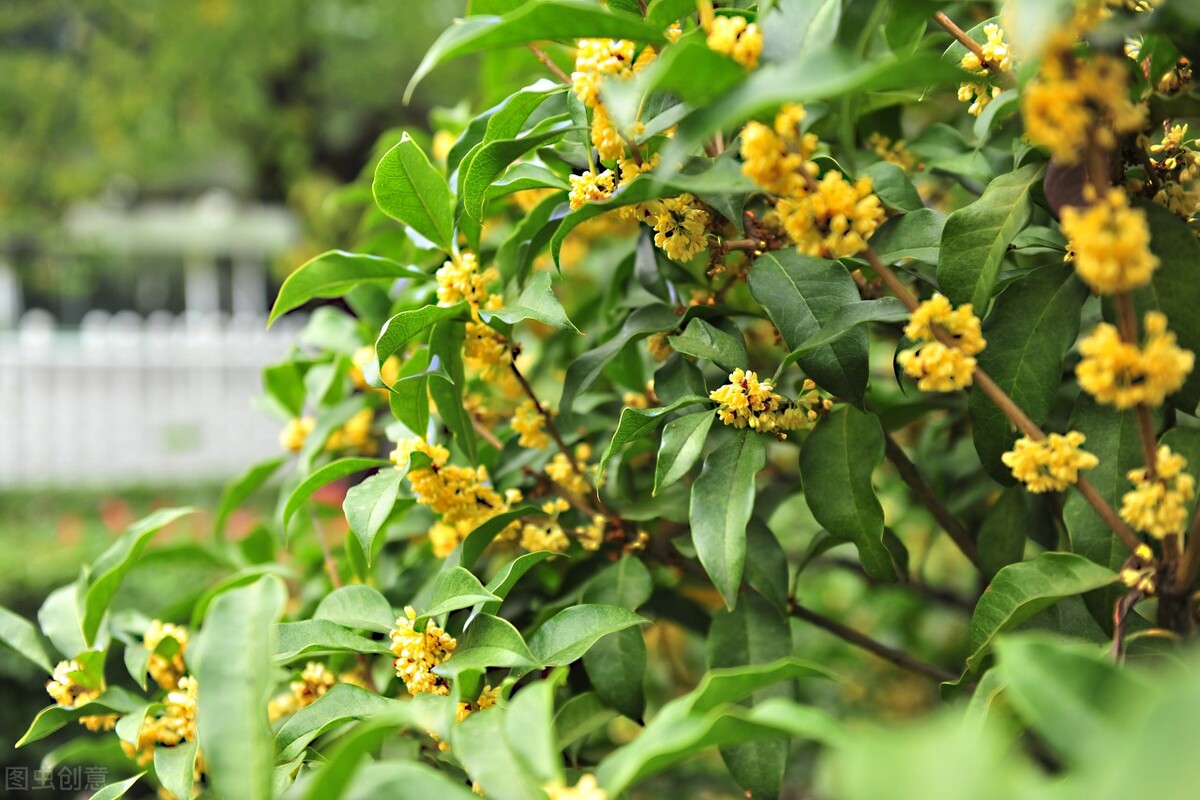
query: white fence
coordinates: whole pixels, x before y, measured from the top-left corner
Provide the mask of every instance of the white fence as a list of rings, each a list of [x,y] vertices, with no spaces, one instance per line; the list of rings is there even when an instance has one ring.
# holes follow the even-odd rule
[[[278,452],[278,423],[253,406],[252,399],[261,394],[260,369],[284,356],[296,336],[296,321],[285,321],[268,332],[263,317],[153,314],[144,320],[131,312],[90,312],[77,332],[61,332],[46,312],[27,311],[15,332],[0,332],[0,488],[161,486],[224,480],[238,474],[255,461]]]

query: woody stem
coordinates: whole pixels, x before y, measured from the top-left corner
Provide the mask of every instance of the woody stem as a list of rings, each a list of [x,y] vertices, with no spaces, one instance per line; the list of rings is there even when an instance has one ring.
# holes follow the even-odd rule
[[[569,84],[572,82],[570,76],[566,73],[542,50],[533,43],[529,43],[528,47],[535,55],[562,83]]]
[[[982,66],[992,73],[999,73],[999,67],[985,56],[979,44],[942,12],[938,11],[933,16],[934,21],[976,56]]]
[[[1148,407],[1143,404],[1138,404],[1134,411],[1147,472],[1147,479],[1153,481],[1156,477],[1157,449],[1153,422]],[[1119,330],[1122,341],[1135,346],[1138,338],[1135,312],[1131,296],[1128,291],[1117,292],[1114,298],[1118,317]]]

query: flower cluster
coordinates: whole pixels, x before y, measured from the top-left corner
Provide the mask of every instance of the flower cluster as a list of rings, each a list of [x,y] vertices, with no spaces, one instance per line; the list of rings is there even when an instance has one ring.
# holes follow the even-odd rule
[[[424,630],[418,631],[414,626],[417,616],[412,606],[406,606],[404,610],[405,616],[397,618],[395,627],[391,632],[391,649],[396,658],[394,662],[397,676],[403,680],[410,695],[426,693],[445,695],[449,694],[449,685],[444,678],[431,671],[450,658],[457,644],[456,640],[431,621],[427,621]]]
[[[374,456],[378,451],[379,445],[371,433],[375,418],[373,408],[364,408],[357,412],[345,423],[331,433],[325,445],[325,450],[330,451],[349,450],[365,456]]]
[[[1013,66],[1008,44],[1004,43],[1004,32],[997,24],[989,24],[984,27],[985,41],[980,44],[980,50],[987,63],[986,65],[974,52],[969,51],[961,58],[960,65],[962,69],[984,77],[991,76],[992,72],[988,65],[992,66],[1001,73],[1009,73]],[[962,102],[970,103],[968,113],[977,117],[995,96],[1001,93],[1001,87],[972,81],[961,83],[958,92],[958,99]]]
[[[1195,478],[1183,471],[1187,465],[1186,458],[1172,452],[1165,444],[1157,450],[1154,478],[1150,477],[1149,470],[1145,468],[1132,470],[1126,475],[1135,488],[1123,496],[1120,516],[1133,527],[1159,539],[1172,535],[1181,535],[1187,523],[1189,502],[1195,495]]]
[[[894,141],[878,132],[874,132],[867,138],[867,144],[874,154],[882,160],[900,167],[907,174],[911,174],[916,168],[916,161],[913,155],[907,148],[907,142],[903,139]]]
[[[572,788],[558,784],[549,784],[543,787],[549,800],[608,800],[608,795],[599,785],[595,777],[590,774],[584,774]]]
[[[120,744],[126,756],[141,766],[148,766],[153,760],[156,746],[174,747],[184,742],[197,741],[196,718],[198,683],[195,677],[186,676],[180,679],[177,689],[169,693],[164,700],[162,714],[145,717],[140,728],[136,745],[123,740]],[[198,773],[203,770],[203,757],[198,753],[195,768]]]
[[[308,416],[292,418],[280,432],[279,441],[281,447],[290,452],[299,452],[303,447],[308,436],[312,431],[315,425],[315,418]]]
[[[907,338],[918,343],[916,347],[904,350],[897,355],[897,361],[907,375],[918,380],[918,387],[923,391],[949,392],[965,388],[972,384],[976,362],[974,356],[986,347],[986,342],[981,333],[981,321],[974,315],[972,304],[964,304],[955,310],[942,294],[934,294],[932,298],[923,302],[912,314],[904,332]],[[946,334],[952,340],[949,344],[937,339],[935,327]]]
[[[184,656],[189,640],[186,628],[154,619],[143,636],[143,644],[150,655],[146,665],[149,674],[162,689],[170,691],[177,688],[180,680],[186,671]],[[166,639],[174,640],[174,646],[169,645],[170,655],[157,652]]]
[[[751,70],[757,66],[762,49],[762,34],[757,24],[748,22],[744,16],[715,16],[708,27],[707,46],[714,51],[727,55],[744,68]]]
[[[1168,330],[1166,316],[1158,312],[1148,312],[1144,318],[1145,342],[1143,346],[1123,341],[1115,327],[1102,322],[1078,345],[1082,359],[1075,369],[1080,386],[1100,403],[1126,409],[1138,405],[1157,406],[1182,386],[1194,363],[1194,354],[1177,346],[1175,335]]]
[[[590,170],[578,175],[569,176],[570,188],[569,197],[570,209],[575,210],[590,202],[600,202],[608,199],[616,189],[616,177],[611,169],[606,169],[602,171]]]
[[[327,692],[338,682],[337,676],[324,665],[318,662],[307,662],[301,674],[300,679],[289,683],[288,692],[271,699],[268,708],[268,716],[273,721],[310,705]]]
[[[1064,234],[1068,237],[1070,250],[1074,255],[1074,266],[1081,279],[1097,292],[1108,294],[1126,291],[1145,285],[1158,265],[1158,260],[1149,250],[1150,235],[1144,212],[1130,207],[1125,192],[1118,187],[1113,189],[1084,208],[1070,206],[1063,209],[1061,223]]]
[[[791,401],[776,393],[771,380],[760,380],[755,372],[738,368],[728,376],[729,382],[710,393],[710,399],[719,404],[717,415],[723,424],[739,428],[748,428],[765,433],[812,428],[820,413],[829,409],[830,400],[821,398],[813,383],[806,379],[800,397],[795,401]]]
[[[491,293],[488,287],[500,278],[498,272],[493,266],[480,270],[476,255],[468,251],[464,251],[455,255],[436,271],[438,305],[448,307],[465,300],[469,304],[473,317],[478,321],[480,308],[494,309],[499,307],[501,298]]]
[[[85,675],[84,667],[77,660],[68,660],[57,663],[50,681],[46,682],[46,690],[58,705],[67,708],[72,708],[86,704],[96,699],[101,693],[101,688],[88,686],[79,682],[78,677]]]
[[[1161,142],[1148,145],[1148,158],[1153,174],[1152,187],[1157,185],[1152,194],[1152,199],[1187,222],[1200,212],[1200,150],[1196,150],[1197,140],[1187,140],[1188,125],[1173,125],[1166,133]],[[1146,137],[1139,137],[1138,147],[1147,147]]]
[[[1032,493],[1059,492],[1077,483],[1080,471],[1092,469],[1099,464],[1098,457],[1079,448],[1086,440],[1084,434],[1077,431],[1070,431],[1064,435],[1053,433],[1043,440],[1035,440],[1025,436],[1015,442],[1013,450],[1004,453],[1001,457],[1002,462],[1011,469],[1014,477],[1026,485],[1027,489]]]
[[[743,159],[743,172],[765,190],[780,197],[775,208],[779,224],[802,253],[823,258],[852,256],[865,249],[867,241],[884,219],[884,210],[873,190],[871,178],[864,176],[852,184],[838,171],[829,171],[817,182],[818,167],[811,159],[817,145],[816,136],[801,133],[800,126],[805,114],[803,106],[788,103],[778,114],[772,128],[754,121],[743,127],[740,152]]]
[[[390,456],[397,467],[406,467],[413,453],[421,453],[431,460],[430,466],[417,469],[410,469],[407,476],[417,503],[428,507],[442,518],[430,529],[430,538],[436,557],[445,558],[463,538],[486,519],[508,510],[512,503],[521,501],[519,490],[510,490],[502,497],[490,484],[486,467],[462,467],[448,464],[450,452],[445,447],[431,444],[420,438],[402,440]]]
[[[550,445],[550,438],[545,429],[545,417],[539,412],[536,404],[531,400],[526,400],[515,410],[511,422],[512,430],[519,435],[518,444],[523,447],[534,449],[544,449]]]
[[[1156,593],[1157,583],[1156,566],[1154,562],[1154,555],[1149,545],[1143,543],[1138,545],[1133,555],[1120,571],[1119,575],[1120,579],[1128,588],[1136,590],[1147,596],[1152,596]]]
[[[706,231],[710,221],[710,215],[691,194],[684,194],[677,197],[658,201],[652,205],[653,217],[651,223],[655,231],[654,243],[672,259],[686,263],[707,246]]]
[[[591,458],[592,452],[591,445],[585,442],[581,442],[575,446],[573,461],[562,453],[556,453],[545,467],[545,474],[560,486],[577,496],[587,496],[591,488],[585,476],[587,472],[587,461]]]
[[[1147,115],[1145,106],[1129,101],[1126,66],[1119,58],[1105,54],[1097,54],[1086,60],[1076,60],[1073,49],[1074,35],[1064,31],[1054,35],[1047,49],[1038,80],[1029,84],[1022,93],[1022,109],[1028,138],[1048,149],[1056,160],[1069,165],[1079,163],[1089,142],[1105,151],[1112,151],[1116,145],[1116,134],[1136,132],[1144,127]]]
[[[530,551],[545,550],[558,553],[565,552],[569,545],[569,541],[558,520],[559,515],[570,507],[566,500],[559,498],[543,504],[542,509],[547,517],[546,521],[539,523],[526,523],[522,528],[520,546]]]

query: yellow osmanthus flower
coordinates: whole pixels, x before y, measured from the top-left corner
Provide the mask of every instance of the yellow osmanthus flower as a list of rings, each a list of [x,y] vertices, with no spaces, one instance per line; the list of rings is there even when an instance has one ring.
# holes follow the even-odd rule
[[[707,246],[706,230],[710,220],[710,215],[691,194],[684,194],[677,197],[661,200],[657,205],[652,223],[655,231],[654,243],[673,260],[687,262]]]
[[[578,98],[590,109],[600,102],[599,94],[601,76],[628,77],[632,72],[636,47],[634,42],[627,40],[585,38],[577,41],[575,69],[572,73],[572,88]]]
[[[1157,571],[1154,559],[1154,555],[1149,545],[1143,543],[1138,545],[1133,556],[1120,571],[1119,576],[1121,580],[1128,588],[1137,590],[1148,596],[1152,596],[1156,593],[1157,581]]]
[[[308,416],[292,418],[280,432],[279,441],[282,448],[290,452],[297,452],[303,448],[304,444],[315,425],[315,418]]]
[[[100,688],[89,688],[77,682],[71,673],[83,672],[83,667],[77,660],[64,660],[57,663],[51,678],[45,686],[48,693],[58,705],[68,709],[87,704],[102,694]]]
[[[1113,150],[1117,143],[1116,135],[1138,131],[1145,125],[1147,114],[1145,105],[1132,103],[1128,98],[1126,67],[1120,58],[1099,53],[1086,60],[1076,60],[1073,49],[1075,37],[1067,32],[1059,32],[1051,37],[1038,79],[1026,86],[1022,93],[1022,111],[1028,136],[1033,142],[1047,148],[1057,161],[1070,165],[1079,163],[1089,142],[1105,150]]]
[[[500,693],[498,688],[493,688],[490,684],[485,686],[478,696],[474,701],[458,703],[456,711],[456,722],[461,722],[472,713],[490,708],[496,705],[499,699]],[[439,743],[439,749],[443,749],[443,743]]]
[[[423,631],[415,630],[414,625],[417,615],[413,607],[407,605],[404,610],[405,616],[397,618],[395,627],[390,634],[392,651],[396,657],[394,664],[397,675],[403,680],[410,695],[426,693],[445,695],[449,694],[449,685],[445,679],[431,671],[450,658],[457,644],[456,640],[429,619]]]
[[[874,132],[867,138],[867,144],[874,153],[882,160],[900,167],[907,174],[911,174],[915,168],[916,164],[914,156],[907,148],[907,142],[903,139],[893,141],[888,137],[878,132]]]
[[[327,692],[338,682],[338,677],[324,665],[318,662],[307,662],[301,674],[300,679],[289,683],[288,692],[271,699],[268,708],[268,716],[273,721],[310,705]]]
[[[196,723],[196,713],[198,689],[198,680],[193,676],[186,676],[180,679],[177,689],[169,693],[165,700],[164,716],[157,718],[156,735],[158,743],[169,746],[173,746],[185,741],[191,742],[197,740]]]
[[[1107,294],[1131,290],[1147,284],[1160,261],[1149,250],[1150,234],[1144,212],[1130,207],[1125,192],[1119,188],[1112,188],[1105,196],[1083,208],[1069,206],[1062,210],[1062,230],[1069,240],[1068,247],[1073,254],[1076,273],[1095,291]]]
[[[593,112],[593,118],[591,130],[591,139],[602,161],[615,161],[621,159],[625,153],[625,141],[605,106],[601,104],[596,106]]]
[[[999,25],[989,24],[984,27],[985,41],[979,45],[985,59],[1001,73],[1011,72],[1012,62],[1009,47],[1004,41],[1004,34]],[[1001,89],[998,85],[990,87],[978,82],[965,82],[960,85],[957,98],[962,102],[971,103],[967,112],[977,117],[995,96],[999,96]],[[974,52],[969,51],[961,58],[960,65],[962,69],[983,76],[990,76],[993,72],[982,63],[980,59]]]
[[[549,800],[608,800],[608,795],[599,785],[593,775],[585,773],[574,786],[569,787],[558,784],[548,784],[542,788],[547,794]]]
[[[1151,481],[1145,468],[1132,470],[1126,475],[1136,488],[1124,494],[1119,515],[1130,525],[1158,539],[1162,539],[1169,535],[1182,535],[1188,520],[1188,504],[1195,494],[1195,478],[1183,471],[1187,465],[1186,458],[1172,452],[1165,444],[1158,448],[1156,459],[1156,478]]]
[[[597,551],[603,543],[607,527],[607,522],[604,514],[595,514],[588,525],[577,527],[575,531],[575,537],[585,551]]]
[[[454,255],[436,272],[438,305],[445,307],[452,306],[464,300],[469,304],[473,317],[478,321],[480,308],[494,309],[497,303],[488,287],[500,278],[498,272],[493,266],[480,270],[478,260],[474,253],[464,251]]]
[[[173,690],[177,688],[179,681],[186,671],[184,656],[189,640],[186,628],[154,619],[143,636],[143,644],[150,654],[147,664],[147,671],[159,686],[166,690]],[[168,637],[176,642],[175,652],[169,656],[162,655],[155,652]]]
[[[1189,221],[1200,212],[1200,152],[1195,148],[1197,141],[1187,139],[1188,124],[1171,126],[1159,143],[1149,144],[1146,136],[1139,137],[1137,146],[1146,148],[1149,153],[1149,159],[1158,187],[1153,196],[1153,200],[1184,220]]]
[[[762,49],[762,34],[756,23],[749,23],[744,16],[718,16],[713,19],[707,37],[707,46],[714,51],[727,55],[744,68],[751,70],[757,66]]]
[[[1100,403],[1126,409],[1141,404],[1149,406],[1160,406],[1165,398],[1181,388],[1194,363],[1194,354],[1177,346],[1175,335],[1167,329],[1167,318],[1161,312],[1148,312],[1144,318],[1145,342],[1142,346],[1122,341],[1116,327],[1102,322],[1078,345],[1082,359],[1075,369],[1080,386]]]
[[[743,173],[768,192],[781,195],[794,195],[806,192],[808,179],[804,173],[813,178],[817,175],[817,166],[810,161],[819,144],[815,134],[801,132],[800,125],[805,116],[804,107],[798,104],[785,104],[776,117],[773,127],[754,121],[747,123],[740,135],[740,154],[743,160]]]
[[[478,371],[483,380],[490,383],[503,383],[514,379],[510,371],[511,357],[508,340],[488,325],[481,322],[470,321],[465,325],[463,348],[464,363]]]
[[[587,461],[591,458],[592,452],[591,445],[585,442],[581,442],[575,446],[574,455],[574,464],[561,452],[555,453],[551,460],[545,467],[545,473],[560,486],[578,496],[587,496],[591,489],[585,477],[587,473]]]
[[[569,195],[570,209],[575,210],[590,202],[600,202],[608,199],[616,188],[616,182],[614,174],[610,168],[597,173],[586,171],[579,175],[569,175],[570,190]]]
[[[1002,462],[1011,469],[1014,477],[1026,485],[1027,489],[1032,493],[1059,492],[1078,482],[1079,471],[1092,469],[1100,463],[1095,455],[1080,449],[1087,437],[1077,431],[1071,431],[1064,435],[1052,433],[1045,439],[1038,442],[1025,435],[1015,442],[1013,450],[1004,453],[1001,457]]]
[[[801,252],[815,257],[834,258],[853,256],[865,249],[866,243],[886,217],[878,197],[873,192],[873,181],[867,176],[862,176],[853,184],[849,183],[839,171],[831,170],[824,175],[817,185],[815,191],[780,200],[776,207],[786,231]]]
[[[659,362],[666,361],[674,351],[670,344],[669,339],[666,333],[656,333],[647,338],[648,351],[652,358]]]
[[[545,429],[545,419],[532,400],[525,400],[514,412],[511,423],[512,430],[519,435],[518,444],[523,447],[534,449],[544,449],[550,445],[550,438]]]
[[[905,330],[905,336],[919,345],[900,352],[896,360],[908,376],[918,380],[918,388],[924,391],[950,392],[965,388],[972,384],[976,361],[974,356],[987,346],[981,332],[981,321],[974,315],[972,304],[964,304],[955,310],[943,295],[935,294],[913,311]],[[935,339],[934,331],[935,325],[953,338],[953,347]]]
[[[325,451],[351,450],[359,454],[370,456],[378,452],[379,445],[372,435],[372,427],[374,423],[374,411],[368,407],[356,413],[345,423],[331,434],[325,445]]]
[[[764,433],[811,428],[821,411],[829,409],[829,400],[823,400],[815,390],[815,384],[806,380],[800,398],[793,402],[776,393],[771,380],[760,380],[755,372],[738,368],[728,376],[729,382],[710,393],[710,399],[719,404],[717,415],[723,424],[739,428],[749,428]]]

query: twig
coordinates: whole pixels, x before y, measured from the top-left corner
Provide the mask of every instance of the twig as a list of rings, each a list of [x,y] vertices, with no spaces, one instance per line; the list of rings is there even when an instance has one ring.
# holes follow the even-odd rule
[[[646,0],[638,0],[638,3],[642,16],[645,17],[647,10],[647,5]]]
[[[510,361],[509,366],[524,392],[534,405],[536,410],[543,418],[548,432],[558,448],[566,458],[575,474],[594,491],[594,487],[590,479],[579,467],[577,460],[559,432],[552,416],[542,405],[527,380],[516,365],[514,352],[514,359]]]
[[[951,513],[933,491],[920,474],[917,468],[891,435],[885,434],[885,452],[888,459],[893,463],[901,477],[913,491],[917,498],[926,508],[963,554],[983,573],[983,566],[980,562],[976,545],[960,522]]]
[[[342,583],[329,544],[325,530],[315,511],[309,511],[312,521],[323,556],[325,567],[329,575],[333,589],[341,589]]]
[[[1140,440],[1147,471],[1147,478],[1152,481],[1157,478],[1157,444],[1150,412],[1146,405],[1139,403],[1134,410]],[[1122,291],[1115,294],[1115,303],[1118,315],[1119,330],[1121,338],[1127,344],[1137,344],[1137,326],[1133,302],[1129,291]]]
[[[529,43],[528,47],[535,55],[562,83],[571,84],[573,79],[565,72],[543,51],[533,43]]]
[[[1114,626],[1113,640],[1110,652],[1113,659],[1119,662],[1124,659],[1125,649],[1126,622],[1130,611],[1144,595],[1138,591],[1133,591],[1123,596],[1117,600],[1114,606],[1113,618]]]
[[[939,11],[933,15],[933,20],[968,49],[979,59],[980,65],[991,73],[996,74],[1000,72],[998,65],[986,58],[978,42],[973,39],[943,13]]]
[[[888,646],[840,623],[793,602],[790,608],[791,614],[807,621],[855,646],[865,650],[895,665],[938,682],[948,682],[956,680],[958,676],[897,649]]]

